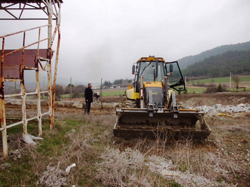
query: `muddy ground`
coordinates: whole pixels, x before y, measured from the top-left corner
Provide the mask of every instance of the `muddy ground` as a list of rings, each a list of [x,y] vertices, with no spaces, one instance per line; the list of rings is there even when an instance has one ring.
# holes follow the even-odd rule
[[[247,113],[242,113],[236,117],[221,117],[214,115],[204,117],[212,130],[211,134],[205,142],[172,142],[165,144],[164,142],[152,140],[126,140],[119,138],[112,137],[112,130],[115,120],[115,108],[105,109],[91,109],[91,116],[84,116],[84,109],[75,108],[55,107],[55,121],[60,124],[69,119],[78,119],[90,125],[84,132],[89,131],[92,123],[98,125],[103,125],[106,130],[100,133],[108,134],[103,141],[106,141],[109,146],[108,152],[119,149],[120,154],[130,148],[135,151],[140,151],[143,155],[152,156],[159,156],[162,158],[172,160],[173,166],[169,169],[178,173],[179,178],[174,179],[171,183],[166,182],[166,185],[161,185],[165,181],[165,177],[158,179],[147,179],[153,181],[150,186],[172,186],[180,184],[183,186],[190,186],[189,183],[184,181],[196,180],[195,176],[200,177],[196,182],[198,184],[206,184],[202,186],[250,186],[250,115]],[[204,94],[202,95],[177,95],[177,101],[189,106],[199,106],[203,105],[212,106],[216,104],[229,105],[236,105],[242,103],[250,103],[250,94]],[[13,123],[13,119],[21,118],[21,106],[11,105],[6,105],[7,123]],[[107,97],[103,98],[103,102],[111,103],[123,101],[124,97]],[[37,114],[34,106],[27,106],[27,114],[29,118]],[[105,186],[104,181],[107,179],[104,177],[97,186]],[[99,140],[100,135],[95,132],[92,138]],[[85,182],[89,186],[96,186],[89,182]],[[28,182],[20,182],[20,184],[31,184]],[[108,183],[110,185],[119,186],[115,183]],[[47,106],[43,106],[43,111],[47,110]],[[130,174],[128,172],[123,178],[130,180],[125,178]],[[91,165],[90,168],[95,168],[97,165]],[[148,170],[141,170],[145,173],[149,172]],[[145,174],[145,179],[151,175]],[[74,179],[80,185],[80,176],[78,181]],[[146,165],[146,158],[149,159],[149,157],[144,156]],[[138,186],[147,186],[142,183]],[[43,118],[48,120],[48,115]],[[134,187],[139,184],[133,183]],[[93,175],[97,175],[95,170]],[[4,162],[0,160],[0,164]],[[0,170],[0,173],[4,171]]]
[[[185,94],[177,95],[177,100],[178,102],[182,102],[188,105],[193,106],[207,105],[210,106],[216,104],[231,105],[235,105],[241,103],[250,103],[250,93],[248,92],[244,93],[240,92],[242,93],[231,94],[233,93],[227,93],[207,94]],[[104,97],[101,99],[103,103],[104,102],[108,103],[115,102],[120,102],[124,100],[126,96],[107,96],[109,97]],[[76,98],[71,100],[67,99],[63,99],[60,101],[79,101],[84,102],[84,98]],[[93,102],[100,102],[100,100],[96,100]]]

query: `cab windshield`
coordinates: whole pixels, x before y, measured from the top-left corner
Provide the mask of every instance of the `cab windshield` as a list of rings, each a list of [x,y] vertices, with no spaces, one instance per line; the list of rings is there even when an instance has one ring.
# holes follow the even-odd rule
[[[139,62],[141,63],[140,68],[140,70],[139,75],[144,77],[144,81],[149,82],[154,82],[156,79],[156,68],[158,68],[158,74],[157,79],[159,82],[163,81],[164,75],[163,63],[162,62],[158,62],[158,67],[156,67],[156,62]]]

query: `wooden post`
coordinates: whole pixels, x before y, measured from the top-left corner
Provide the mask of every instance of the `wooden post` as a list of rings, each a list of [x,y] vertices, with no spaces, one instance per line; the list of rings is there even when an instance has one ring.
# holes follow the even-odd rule
[[[100,96],[101,106],[101,110],[102,108],[102,79],[101,77],[101,83],[100,92]]]

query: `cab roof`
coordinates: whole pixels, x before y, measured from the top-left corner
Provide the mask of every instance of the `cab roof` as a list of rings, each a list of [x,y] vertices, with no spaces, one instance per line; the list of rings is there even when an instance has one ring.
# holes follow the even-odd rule
[[[158,57],[150,56],[148,57],[141,57],[137,62],[137,63],[140,62],[156,61],[156,57],[158,61],[159,62],[165,62],[165,61],[162,57]]]

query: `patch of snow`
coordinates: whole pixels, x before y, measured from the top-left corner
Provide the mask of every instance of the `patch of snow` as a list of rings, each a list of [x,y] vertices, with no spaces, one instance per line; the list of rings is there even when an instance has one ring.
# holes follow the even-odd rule
[[[208,113],[212,114],[217,113],[239,113],[243,112],[250,113],[250,107],[246,104],[240,104],[236,106],[224,105],[226,106],[219,104],[217,104],[213,106],[205,106],[207,105],[201,106],[195,108],[204,112],[204,113]]]
[[[164,158],[157,156],[154,155],[152,156],[147,157],[146,161],[146,165],[148,166],[151,171],[162,175],[170,179],[173,179],[182,186],[188,187],[191,186],[197,186],[201,187],[212,186],[233,186],[230,184],[226,184],[225,182],[219,183],[215,181],[212,181],[202,176],[197,176],[199,175],[192,174],[188,171],[184,172],[179,171],[175,171],[173,170],[174,166],[171,160],[167,160]]]

